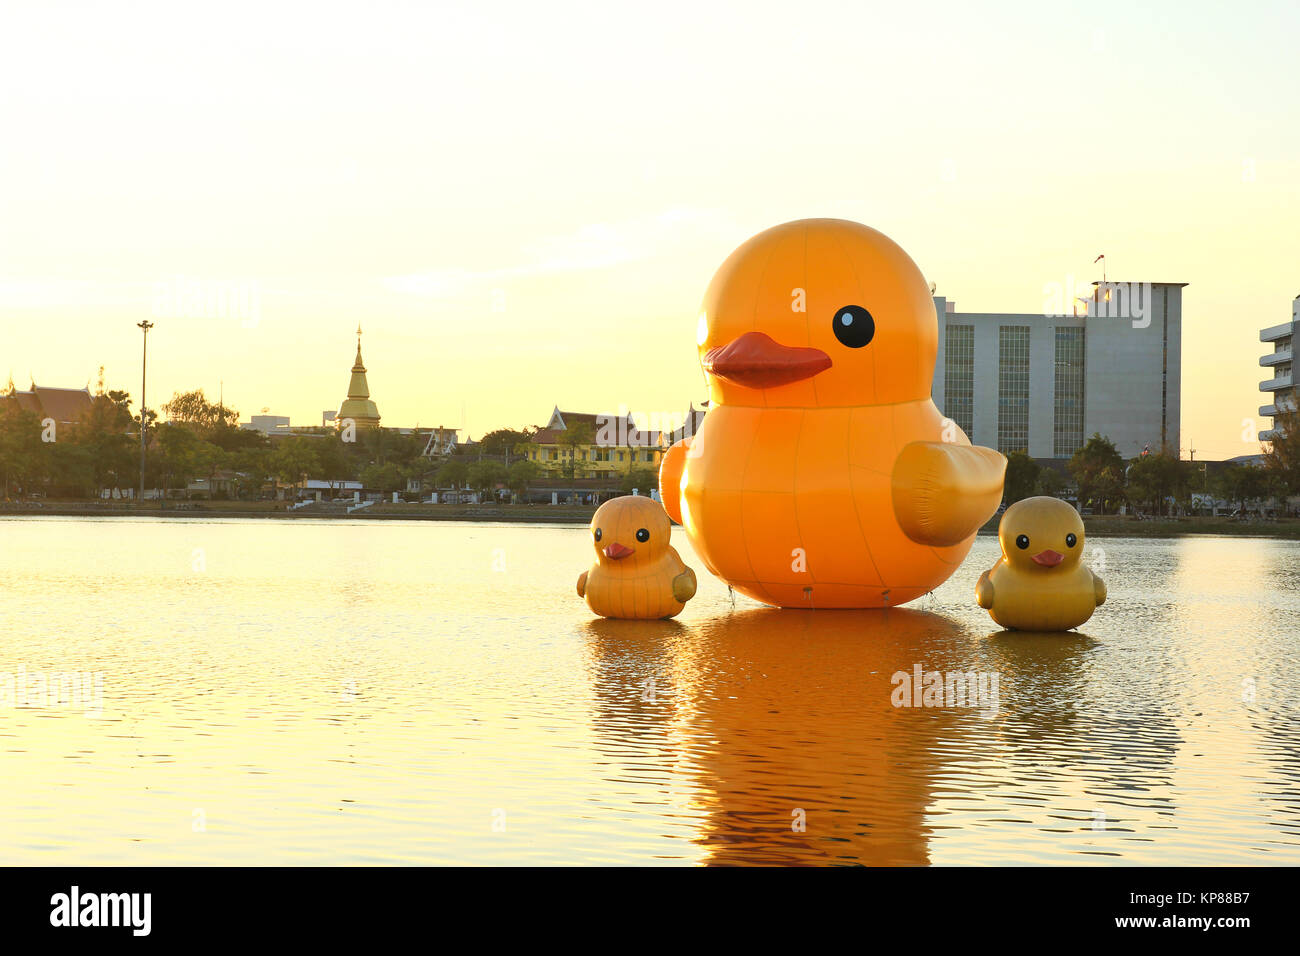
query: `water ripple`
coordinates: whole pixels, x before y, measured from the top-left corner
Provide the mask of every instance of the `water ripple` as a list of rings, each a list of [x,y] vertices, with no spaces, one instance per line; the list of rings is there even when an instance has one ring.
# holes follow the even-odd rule
[[[18,519],[1,521],[0,674],[101,674],[101,709],[43,700],[5,708],[0,770],[12,784],[0,800],[0,836],[9,862],[45,864],[594,863],[1300,863],[1300,720],[1295,622],[1300,611],[1300,545],[1257,539],[1105,540],[1109,601],[1079,634],[1042,636],[1000,633],[970,599],[977,576],[995,557],[995,542],[983,538],[952,580],[910,608],[879,612],[777,612],[736,600],[676,541],[701,576],[701,594],[675,622],[593,621],[571,590],[591,551],[582,529],[432,523]],[[894,694],[915,670],[998,675],[996,706],[895,707]]]

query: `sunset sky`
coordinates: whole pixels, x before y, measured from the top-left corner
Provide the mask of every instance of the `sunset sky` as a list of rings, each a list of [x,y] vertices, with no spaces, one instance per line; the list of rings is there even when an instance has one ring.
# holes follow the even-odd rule
[[[706,397],[693,343],[699,302],[715,269],[736,245],[767,226],[812,215],[859,219],[896,239],[960,311],[1042,311],[1046,283],[1100,279],[1094,257],[1105,252],[1111,279],[1184,281],[1183,452],[1216,459],[1258,450],[1241,435],[1261,399],[1258,329],[1287,321],[1300,286],[1300,72],[1294,59],[1300,9],[1294,2],[1236,4],[1089,2],[1066,12],[1038,4],[694,3],[637,7],[603,3],[373,4],[327,9],[311,4],[129,5],[34,4],[0,14],[0,379],[92,389],[101,364],[109,386],[140,392],[140,319],[151,318],[149,396],[153,408],[175,391],[201,387],[248,415],[266,409],[308,426],[343,400],[360,321],[371,388],[386,425],[460,425],[475,437],[494,427],[544,424],[551,408],[672,412]],[[178,280],[260,293],[260,318],[185,315],[165,299]]]

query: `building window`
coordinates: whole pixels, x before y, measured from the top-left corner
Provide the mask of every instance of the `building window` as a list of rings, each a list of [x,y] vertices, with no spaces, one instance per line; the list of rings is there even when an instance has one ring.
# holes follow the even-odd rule
[[[1059,458],[1069,458],[1084,444],[1085,328],[1080,327],[1055,328],[1054,429],[1053,456]]]
[[[1161,446],[1164,451],[1168,441],[1167,429],[1168,419],[1168,361],[1169,353],[1168,330],[1168,288],[1162,289],[1163,336],[1162,357],[1162,400],[1161,423]],[[1174,452],[1177,458],[1177,448]]]
[[[997,447],[999,452],[1005,454],[1015,451],[1028,451],[1029,395],[1029,348],[1030,328],[1026,326],[1002,326],[999,330],[999,361]]]
[[[974,332],[974,325],[948,325],[945,332],[944,389],[944,412],[970,437],[973,433]]]

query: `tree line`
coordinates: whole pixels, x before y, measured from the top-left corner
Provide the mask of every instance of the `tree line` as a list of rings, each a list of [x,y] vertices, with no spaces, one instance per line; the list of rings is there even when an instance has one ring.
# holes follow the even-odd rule
[[[184,490],[193,480],[206,479],[211,490],[220,472],[235,473],[229,488],[215,491],[213,497],[260,498],[265,488],[296,484],[308,476],[338,483],[360,480],[368,487],[404,488],[407,478],[428,469],[420,457],[425,445],[420,438],[378,429],[358,429],[353,442],[344,441],[338,430],[323,428],[273,441],[258,431],[238,427],[239,411],[220,403],[211,403],[201,389],[176,395],[160,407],[167,420],[159,421],[152,409],[145,412],[146,444],[144,484],[147,489]],[[127,391],[105,390],[101,382],[80,422],[60,425],[46,422],[11,399],[12,387],[0,395],[0,472],[6,500],[14,495],[82,498],[127,497],[140,483],[140,415],[131,411],[132,399]]]
[[[1114,513],[1123,505],[1153,516],[1193,510],[1193,494],[1204,494],[1246,510],[1248,503],[1300,495],[1300,415],[1292,411],[1277,417],[1278,436],[1264,455],[1263,465],[1231,463],[1203,472],[1206,463],[1181,460],[1175,453],[1165,450],[1125,460],[1110,439],[1096,433],[1068,460],[1067,471],[1075,486],[1080,509],[1091,509],[1099,514]],[[1010,504],[1036,494],[1058,495],[1067,480],[1053,469],[1039,465],[1023,451],[1009,453],[1005,484],[1005,501]]]
[[[423,457],[425,438],[388,429],[358,429],[349,433],[323,426],[272,440],[260,432],[239,427],[240,412],[222,403],[211,403],[200,389],[176,394],[161,407],[165,420],[146,409],[145,488],[182,492],[195,480],[206,479],[209,497],[251,499],[262,497],[268,486],[275,496],[280,485],[296,485],[308,477],[339,485],[358,481],[367,489],[387,493],[404,491],[411,479],[431,480],[440,488],[470,489],[486,497],[502,485],[521,494],[546,472],[528,457],[532,430],[499,429],[435,462]],[[140,418],[127,391],[105,389],[101,378],[86,415],[76,424],[50,425],[12,399],[13,384],[0,393],[0,479],[3,483],[3,497],[126,498],[140,485]],[[656,476],[652,469],[641,469],[623,477],[624,490],[652,487]],[[234,478],[218,484],[221,473],[234,473]],[[565,463],[564,473],[574,478],[572,463]]]
[[[146,410],[145,487],[183,491],[195,479],[206,479],[211,497],[255,498],[310,477],[332,483],[359,482],[367,489],[387,493],[404,491],[411,479],[431,480],[440,488],[471,489],[486,497],[502,486],[521,494],[547,472],[530,457],[533,430],[499,429],[435,463],[424,457],[424,438],[387,429],[356,429],[351,442],[340,430],[324,427],[273,440],[259,432],[238,427],[238,410],[208,400],[202,389],[176,394],[161,407],[166,421]],[[139,414],[133,413],[129,392],[105,389],[101,378],[86,415],[76,424],[54,426],[12,401],[13,385],[0,395],[0,476],[6,501],[13,495],[92,498],[128,496],[140,484]],[[1192,494],[1201,492],[1245,508],[1246,502],[1300,495],[1300,412],[1283,412],[1275,422],[1279,433],[1260,466],[1229,463],[1210,473],[1166,450],[1126,461],[1108,438],[1096,433],[1071,457],[1066,470],[1076,489],[1080,508],[1106,515],[1126,505],[1153,515],[1191,506]],[[1059,495],[1067,480],[1020,451],[1009,453],[1004,495],[1008,504],[1036,494]],[[577,477],[579,448],[592,442],[585,425],[577,425],[559,438],[562,448],[561,475],[571,480]],[[634,468],[620,478],[623,492],[657,485],[654,468]],[[213,491],[222,472],[236,475]]]

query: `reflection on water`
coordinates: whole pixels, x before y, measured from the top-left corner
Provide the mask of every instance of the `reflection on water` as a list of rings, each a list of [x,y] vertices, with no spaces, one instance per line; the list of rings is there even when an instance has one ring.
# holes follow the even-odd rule
[[[959,626],[941,616],[903,609],[880,612],[783,612],[763,608],[725,616],[706,624],[690,658],[692,722],[708,731],[715,744],[702,753],[698,772],[701,786],[709,796],[710,817],[700,838],[712,863],[857,862],[875,864],[916,864],[929,862],[927,812],[939,777],[970,735],[953,709],[895,708],[891,703],[895,672],[912,673],[914,664],[960,660],[970,639]],[[795,830],[792,815],[801,818],[804,829]]]
[[[1080,634],[1036,635],[999,631],[971,599],[975,579],[996,557],[996,541],[982,538],[954,579],[911,607],[882,612],[774,611],[731,596],[705,573],[699,595],[674,622],[594,621],[571,587],[591,556],[583,529],[426,523],[15,519],[0,522],[0,699],[19,676],[90,672],[102,678],[102,710],[70,706],[54,697],[0,703],[0,844],[9,863],[767,863],[938,864],[1011,862],[1300,863],[1300,723],[1295,702],[1300,576],[1296,543],[1222,538],[1102,541],[1110,599]],[[917,673],[995,675],[996,697],[896,708],[897,690]]]
[[[891,864],[927,862],[924,818],[936,764],[935,742],[940,733],[957,733],[950,713],[895,709],[890,703],[891,674],[925,658],[927,643],[961,639],[959,628],[940,616],[902,609],[885,612],[811,612],[754,609],[723,613],[692,631],[677,622],[597,622],[587,625],[596,709],[596,745],[627,777],[656,772],[659,758],[672,761],[672,772],[691,780],[701,821],[692,839],[704,848],[707,863],[781,863],[834,859]]]

